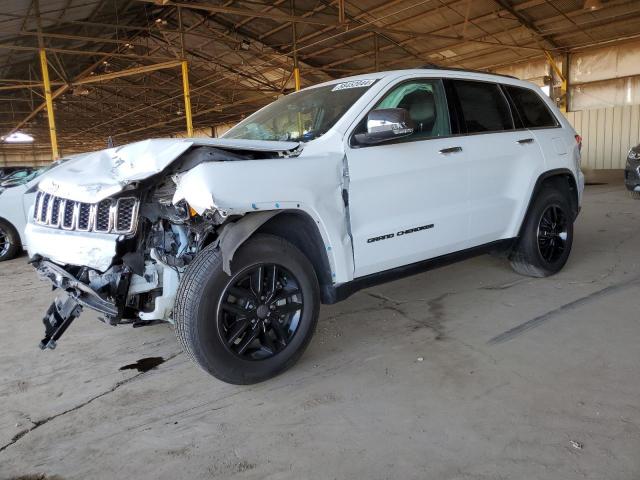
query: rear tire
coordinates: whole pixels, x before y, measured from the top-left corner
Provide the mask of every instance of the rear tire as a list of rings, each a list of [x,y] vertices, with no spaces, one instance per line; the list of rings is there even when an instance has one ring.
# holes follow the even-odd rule
[[[21,252],[21,245],[19,236],[13,225],[4,220],[0,219],[0,262],[9,260],[14,258]]]
[[[636,199],[640,199],[640,192],[638,191],[629,191],[631,198]]]
[[[311,263],[297,248],[285,240],[276,236],[260,234],[251,238],[237,250],[231,264],[232,276],[227,275],[222,269],[222,258],[219,249],[211,245],[200,252],[189,266],[178,287],[174,316],[179,343],[192,360],[208,373],[225,382],[233,384],[254,384],[275,376],[289,368],[299,359],[308,345],[315,330],[320,302],[318,282]]]
[[[510,258],[512,268],[519,274],[534,277],[546,277],[554,274],[561,270],[566,263],[572,247],[574,214],[569,200],[563,192],[551,186],[545,186],[537,195],[526,219],[517,245]]]

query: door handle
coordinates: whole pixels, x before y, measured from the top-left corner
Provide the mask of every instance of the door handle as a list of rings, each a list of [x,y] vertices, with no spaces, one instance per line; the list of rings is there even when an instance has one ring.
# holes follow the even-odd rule
[[[522,139],[517,141],[517,143],[522,145],[525,144],[533,143],[534,141],[534,139],[532,138],[525,138],[527,139]]]
[[[462,151],[462,147],[458,146],[454,147],[446,148],[439,150],[439,153],[445,155],[451,153],[461,152]]]

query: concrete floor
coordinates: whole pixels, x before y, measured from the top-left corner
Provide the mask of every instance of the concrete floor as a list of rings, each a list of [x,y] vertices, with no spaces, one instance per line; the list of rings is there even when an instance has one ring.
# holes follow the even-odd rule
[[[358,293],[344,303],[322,309],[317,334],[298,366],[276,379],[251,387],[228,386],[202,373],[179,351],[171,327],[157,326],[138,329],[104,326],[87,312],[70,329],[55,351],[41,352],[35,348],[42,334],[40,319],[52,295],[21,258],[0,265],[0,386],[0,478],[111,479],[115,478],[352,479],[638,479],[640,475],[640,325],[638,321],[640,202],[631,200],[620,186],[588,187],[582,213],[576,225],[575,248],[565,270],[550,279],[531,279],[515,275],[504,261],[486,256]],[[118,368],[147,357],[164,357],[166,362],[145,373]]]

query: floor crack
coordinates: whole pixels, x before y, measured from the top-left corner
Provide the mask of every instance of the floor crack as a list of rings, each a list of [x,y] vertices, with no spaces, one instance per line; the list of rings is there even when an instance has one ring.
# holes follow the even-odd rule
[[[404,305],[413,302],[401,302],[393,299],[382,294],[370,292],[365,292],[366,294],[383,302],[381,307],[399,314],[404,318],[420,327],[426,327],[433,331],[435,335],[435,340],[441,340],[445,337],[441,322],[443,315],[443,310],[442,301],[447,297],[455,293],[447,292],[433,299],[426,301],[426,304],[431,320],[419,319],[414,318],[401,308]]]
[[[71,408],[40,420],[29,420],[32,424],[32,426],[22,430],[12,437],[8,443],[0,447],[0,453],[16,443],[29,433],[57,418],[68,414],[78,410],[88,405],[98,399],[114,392],[121,387],[133,381],[149,372],[140,372],[133,376],[117,382],[113,387],[92,397],[85,401]],[[165,361],[171,360],[183,352],[178,352],[168,356]]]

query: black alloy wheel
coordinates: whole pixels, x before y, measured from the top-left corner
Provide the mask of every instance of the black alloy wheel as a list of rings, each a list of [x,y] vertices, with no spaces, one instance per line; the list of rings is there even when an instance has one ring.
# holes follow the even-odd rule
[[[185,352],[208,373],[223,381],[234,384],[252,384],[266,380],[287,370],[302,356],[314,333],[319,313],[320,294],[317,276],[308,258],[295,246],[285,239],[267,234],[260,233],[253,236],[240,246],[231,262],[231,276],[224,272],[221,251],[212,243],[196,255],[182,276],[176,296],[174,315],[177,337]]]
[[[537,232],[538,244],[538,248],[541,256],[549,263],[555,263],[564,253],[567,247],[568,233],[568,220],[562,208],[556,204],[547,206],[540,218]]]
[[[571,191],[561,181],[556,181],[543,187],[533,200],[525,219],[515,246],[510,255],[510,261],[513,269],[520,274],[535,277],[546,277],[560,271],[566,263],[571,251],[573,239],[573,225],[576,214],[575,210],[572,206]]]
[[[218,331],[226,347],[234,354],[246,360],[263,360],[276,355],[290,343],[297,331],[304,307],[304,302],[299,282],[294,275],[281,265],[273,264],[259,264],[248,268],[235,275],[221,295],[217,313]]]

